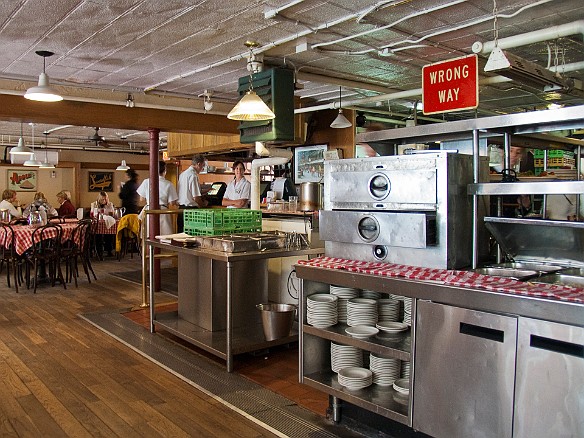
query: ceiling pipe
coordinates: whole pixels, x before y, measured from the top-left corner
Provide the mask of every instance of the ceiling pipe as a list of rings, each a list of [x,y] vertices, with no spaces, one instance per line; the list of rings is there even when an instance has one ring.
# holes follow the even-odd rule
[[[514,48],[536,43],[543,42],[581,33],[584,39],[584,20],[580,20],[544,29],[499,39],[495,41],[482,42],[478,41],[472,45],[472,52],[485,55],[491,53],[496,46],[502,49]]]

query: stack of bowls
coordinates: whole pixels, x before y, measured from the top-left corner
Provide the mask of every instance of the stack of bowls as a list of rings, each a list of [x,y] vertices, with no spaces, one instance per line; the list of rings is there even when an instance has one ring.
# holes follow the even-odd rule
[[[338,344],[331,342],[331,368],[333,372],[338,373],[342,369],[346,367],[363,367],[363,351],[357,347]]]
[[[378,320],[377,300],[362,298],[353,298],[348,301],[347,312],[347,324],[350,326],[362,325],[375,326]]]
[[[393,389],[397,391],[399,393],[405,395],[409,395],[410,380],[403,378],[405,379],[400,379],[396,380],[393,384]]]
[[[401,364],[401,373],[400,377],[409,379],[410,377],[410,367],[411,369],[410,361],[402,361]]]
[[[318,328],[324,328],[332,326],[337,323],[337,302],[338,298],[336,296],[328,294],[314,294],[307,297],[307,323]]]
[[[380,298],[382,294],[379,292],[374,291],[365,289],[364,288],[361,292],[361,298],[374,299],[376,300]]]
[[[349,299],[356,298],[359,296],[359,289],[338,286],[330,285],[330,294],[338,297],[337,306],[338,322],[345,323],[347,322],[347,303]]]
[[[340,370],[338,374],[338,382],[345,387],[350,390],[358,390],[370,386],[372,383],[372,372],[366,368],[356,367],[347,367]]]
[[[404,311],[403,322],[408,325],[411,326],[411,316],[412,298],[406,297],[404,297]]]

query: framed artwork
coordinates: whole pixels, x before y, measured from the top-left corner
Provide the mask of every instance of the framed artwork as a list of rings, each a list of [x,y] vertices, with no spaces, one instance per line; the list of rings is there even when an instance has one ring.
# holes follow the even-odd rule
[[[95,172],[89,171],[88,192],[98,192],[102,191],[109,192],[114,192],[113,181],[114,172]]]
[[[295,184],[300,184],[303,182],[320,182],[324,176],[324,153],[328,148],[328,144],[321,144],[319,145],[314,145],[298,147],[294,149],[294,170]]]
[[[37,170],[7,169],[7,188],[13,190],[21,192],[33,192],[37,190],[38,181],[37,176]]]

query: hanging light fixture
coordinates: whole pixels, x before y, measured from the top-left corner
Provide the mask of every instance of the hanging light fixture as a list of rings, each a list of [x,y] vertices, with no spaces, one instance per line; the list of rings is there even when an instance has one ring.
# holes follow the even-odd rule
[[[29,88],[25,94],[24,97],[30,100],[45,102],[55,102],[63,100],[63,97],[49,85],[49,76],[45,72],[45,64],[46,58],[51,56],[55,53],[48,51],[36,51],[35,53],[43,58],[43,72],[39,76],[38,86]]]
[[[343,115],[342,108],[342,87],[339,87],[339,113],[335,119],[331,124],[330,127],[333,128],[347,128],[352,126],[351,122]]]
[[[36,158],[34,146],[34,123],[30,123],[30,124],[32,128],[32,153],[30,154],[30,158],[23,163],[23,166],[30,167],[39,167],[42,163],[38,160]]]
[[[250,69],[249,84],[249,88],[247,92],[229,113],[227,116],[229,119],[243,121],[251,121],[270,120],[275,118],[275,114],[257,94],[253,89],[253,69]],[[250,54],[249,59],[251,63],[254,58],[253,48],[259,46],[258,42],[248,41],[244,45],[250,49]]]
[[[121,171],[126,171],[130,169],[131,168],[127,165],[125,160],[122,160],[120,165],[116,168],[116,170]]]
[[[52,163],[48,161],[48,155],[47,151],[48,147],[48,132],[44,132],[45,138],[45,158],[44,162],[41,163],[39,167],[41,169],[53,169],[56,167]]]
[[[135,106],[134,98],[132,94],[130,93],[128,93],[126,101],[126,107],[129,108],[134,108]]]
[[[34,152],[31,149],[25,145],[23,135],[23,130],[22,121],[21,124],[21,135],[18,141],[18,145],[14,148],[11,149],[9,153],[12,155],[29,155]]]

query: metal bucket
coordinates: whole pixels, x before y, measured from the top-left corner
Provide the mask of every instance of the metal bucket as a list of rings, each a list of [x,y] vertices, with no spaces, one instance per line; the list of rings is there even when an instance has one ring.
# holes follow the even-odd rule
[[[299,211],[319,211],[322,207],[322,184],[315,182],[303,182],[300,186],[300,192]]]
[[[289,336],[290,332],[292,328],[297,307],[295,305],[287,304],[259,304],[256,306],[261,312],[264,335],[267,341],[271,341]]]

